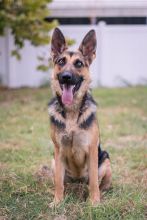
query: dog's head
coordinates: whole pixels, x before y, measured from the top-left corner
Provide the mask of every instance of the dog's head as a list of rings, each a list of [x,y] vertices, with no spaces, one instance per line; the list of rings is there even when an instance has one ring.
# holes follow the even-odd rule
[[[59,97],[60,95],[63,105],[70,106],[76,102],[77,100],[81,100],[84,95],[88,89],[91,79],[90,81],[89,67],[95,57],[96,49],[96,35],[94,30],[89,31],[83,40],[77,51],[75,52],[68,51],[65,39],[61,31],[57,28],[56,28],[53,33],[51,44],[51,50],[52,58],[54,66],[54,69],[52,77],[52,84],[53,90]]]

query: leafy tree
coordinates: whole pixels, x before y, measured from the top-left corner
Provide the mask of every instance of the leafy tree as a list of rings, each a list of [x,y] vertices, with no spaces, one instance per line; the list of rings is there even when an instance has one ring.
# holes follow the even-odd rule
[[[49,16],[49,12],[48,5],[51,1],[52,0],[0,0],[0,35],[3,35],[4,33],[5,28],[10,28],[12,33],[13,34],[16,47],[16,49],[12,51],[12,55],[14,55],[19,59],[21,58],[20,54],[20,50],[24,45],[24,41],[26,40],[30,41],[32,45],[37,46],[49,44],[50,39],[49,36],[49,31],[53,29],[57,25],[57,21],[49,22],[45,21],[45,17]],[[38,68],[43,70],[47,70],[49,66],[40,65]],[[43,61],[43,57],[39,57],[40,61]]]

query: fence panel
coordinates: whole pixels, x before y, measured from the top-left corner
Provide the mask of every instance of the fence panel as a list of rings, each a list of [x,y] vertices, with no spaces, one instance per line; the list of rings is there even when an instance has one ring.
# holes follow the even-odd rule
[[[75,40],[75,44],[69,49],[77,49],[79,46],[85,34],[91,29],[95,29],[97,34],[97,54],[96,58],[92,64],[90,68],[92,79],[92,85],[93,87],[101,85],[101,86],[112,87],[128,85],[147,84],[147,60],[146,62],[147,54],[147,26],[143,25],[131,25],[127,26],[123,25],[107,25],[102,22],[99,24],[94,26],[86,25],[65,25],[60,27],[63,32],[65,36]],[[22,60],[18,61],[13,57],[11,57],[11,50],[14,49],[13,37],[11,35],[9,31],[5,37],[6,38],[0,38],[0,76],[4,84],[10,87],[18,87],[25,86],[36,87],[42,84],[49,79],[51,72],[45,73],[36,70],[37,62],[37,57],[41,54],[45,53],[48,58],[49,56],[49,46],[36,48],[32,46],[29,42],[26,42],[25,47],[21,50]]]

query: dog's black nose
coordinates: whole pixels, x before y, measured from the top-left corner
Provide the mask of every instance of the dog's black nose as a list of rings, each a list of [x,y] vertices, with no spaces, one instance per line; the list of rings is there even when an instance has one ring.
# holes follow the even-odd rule
[[[64,72],[62,75],[62,79],[65,80],[70,81],[72,78],[72,74],[69,72]]]
[[[59,79],[62,84],[67,83],[71,83],[72,81],[72,73],[65,71],[67,72],[62,72],[64,73],[60,74]]]

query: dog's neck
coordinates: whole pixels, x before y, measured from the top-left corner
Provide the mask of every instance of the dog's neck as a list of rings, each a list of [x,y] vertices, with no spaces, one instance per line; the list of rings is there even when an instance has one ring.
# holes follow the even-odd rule
[[[87,91],[83,96],[79,98],[80,97],[76,97],[74,100],[72,105],[65,105],[63,104],[60,96],[58,95],[56,95],[57,99],[59,104],[65,113],[66,112],[68,114],[76,113],[77,112],[81,112],[82,107],[84,104],[87,97]]]
[[[66,121],[71,120],[75,121],[75,123],[77,123],[80,128],[85,129],[91,125],[95,119],[96,117],[96,113],[97,105],[93,98],[88,91],[87,91],[81,100],[80,104],[72,106],[73,107],[68,108],[65,106],[63,104],[60,96],[57,96],[52,99],[49,104],[49,112],[51,123],[53,124],[60,129],[64,129],[66,126]]]

